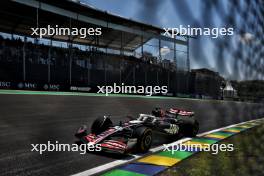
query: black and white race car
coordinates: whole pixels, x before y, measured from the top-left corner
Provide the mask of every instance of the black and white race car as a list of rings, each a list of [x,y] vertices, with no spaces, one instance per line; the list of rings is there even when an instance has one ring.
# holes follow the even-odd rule
[[[188,111],[172,108],[166,111],[160,108],[155,108],[152,112],[152,114],[141,114],[136,118],[129,117],[129,120],[125,122],[121,122],[117,125],[113,125],[113,124],[109,116],[105,116],[97,118],[93,123],[91,127],[91,133],[88,135],[86,126],[81,126],[78,130],[75,135],[80,141],[81,143],[90,144],[100,144],[103,150],[109,152],[125,154],[134,151],[140,152],[141,153],[146,152],[150,149],[152,142],[153,138],[152,134],[154,131],[166,134],[171,136],[176,139],[180,137],[186,136],[191,137],[195,136],[198,132],[199,128],[199,124],[194,116],[194,112]]]

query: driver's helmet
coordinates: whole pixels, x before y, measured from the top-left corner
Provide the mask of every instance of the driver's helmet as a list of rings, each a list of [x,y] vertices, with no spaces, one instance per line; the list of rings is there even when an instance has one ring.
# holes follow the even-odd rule
[[[164,117],[165,115],[164,109],[163,111],[161,108],[156,108],[152,111],[152,115],[154,115],[156,117]]]

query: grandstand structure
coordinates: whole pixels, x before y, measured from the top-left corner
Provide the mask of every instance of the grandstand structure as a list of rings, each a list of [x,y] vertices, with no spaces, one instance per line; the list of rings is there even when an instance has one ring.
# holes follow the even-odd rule
[[[83,87],[88,86],[113,85],[113,83],[129,85],[141,85],[145,86],[152,85],[168,86],[170,93],[189,93],[189,78],[190,72],[189,49],[189,38],[180,36],[173,38],[164,35],[164,31],[162,28],[139,22],[106,12],[78,2],[66,0],[61,3],[61,1],[35,0],[2,0],[0,8],[0,30],[1,34],[0,41],[0,81],[7,81],[12,82],[11,87],[14,88],[22,83],[34,83],[36,89],[42,89],[44,85],[59,85],[61,90],[66,90],[73,86],[78,86]],[[47,25],[74,28],[91,27],[95,28],[100,27],[102,30],[102,35],[85,37],[66,35],[45,35],[43,39],[33,36],[31,28],[47,27]],[[177,48],[184,48],[182,51]]]

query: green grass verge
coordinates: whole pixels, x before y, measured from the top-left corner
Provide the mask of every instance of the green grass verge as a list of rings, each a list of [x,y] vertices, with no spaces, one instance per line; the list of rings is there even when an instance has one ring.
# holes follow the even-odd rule
[[[218,154],[214,155],[208,152],[202,152],[198,153],[191,157],[179,163],[174,167],[171,168],[160,174],[160,176],[166,176],[170,175],[177,176],[214,176],[212,175],[221,176],[249,176],[249,175],[253,176],[264,175],[264,124],[255,128],[251,129],[229,138],[220,143],[230,144],[234,144],[234,151],[230,152],[219,152]]]

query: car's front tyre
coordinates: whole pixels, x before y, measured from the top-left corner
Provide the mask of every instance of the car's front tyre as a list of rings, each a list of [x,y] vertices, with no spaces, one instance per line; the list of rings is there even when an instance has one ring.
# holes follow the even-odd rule
[[[111,120],[108,116],[103,116],[105,117],[100,117],[96,119],[93,123],[91,127],[91,133],[98,135],[99,134],[105,131],[110,127],[114,125],[113,124]]]
[[[134,133],[134,137],[138,138],[137,139],[137,141],[136,148],[137,152],[143,153],[147,152],[150,148],[152,144],[152,130],[149,128],[145,127],[141,126],[143,127],[137,127],[139,128],[135,129]]]

